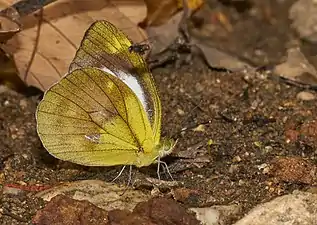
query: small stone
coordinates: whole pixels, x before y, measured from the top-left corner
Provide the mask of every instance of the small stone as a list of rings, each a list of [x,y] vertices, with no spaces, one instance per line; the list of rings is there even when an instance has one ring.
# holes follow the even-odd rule
[[[317,195],[305,192],[294,191],[293,194],[285,195],[274,199],[269,202],[258,205],[240,220],[233,225],[283,225],[290,224],[294,225],[297,224],[304,225],[317,224],[313,221],[317,221],[316,210],[317,212],[317,207],[316,203],[317,199]]]
[[[242,160],[240,156],[235,156],[232,160],[232,162],[241,162]]]
[[[277,158],[273,160],[271,168],[269,172],[272,175],[277,179],[281,181],[287,182],[298,183],[309,184],[313,184],[316,180],[317,168],[314,164],[299,157],[284,157],[280,158]]]
[[[262,172],[264,174],[269,174],[270,170],[270,167],[265,167]]]
[[[246,182],[245,181],[240,179],[238,182],[238,185],[241,186],[245,184]]]
[[[177,111],[177,113],[181,116],[183,116],[185,113],[183,110],[178,108]]]
[[[97,207],[86,200],[82,201],[78,201],[64,195],[58,195],[51,200],[43,209],[37,212],[32,222],[37,225],[48,224],[84,224],[88,225],[99,224],[107,224],[108,220],[108,212],[102,209]],[[78,220],[78,223],[73,222]]]
[[[205,132],[205,126],[202,124],[199,125],[195,128],[192,130],[195,132]]]
[[[293,143],[297,141],[299,137],[300,134],[299,131],[293,129],[290,129],[286,130],[284,134],[286,139],[285,138],[286,143]]]
[[[257,166],[259,170],[261,170],[268,166],[266,163],[264,163],[262,164]]]
[[[28,102],[24,99],[21,99],[19,103],[19,104],[23,110],[25,108],[28,106]]]
[[[193,208],[190,210],[196,213],[196,215],[197,219],[203,223],[201,224],[206,224],[211,225],[220,223],[219,222],[220,216],[220,212],[217,210],[210,207],[211,208]]]
[[[231,165],[228,170],[228,172],[232,174],[236,172],[238,169],[238,165]]]
[[[185,188],[177,188],[172,191],[172,194],[174,198],[177,202],[186,203],[191,205],[196,204],[201,201],[202,196],[200,192],[198,190]]]
[[[201,221],[201,224],[208,225],[212,225],[227,224],[227,219],[231,217],[234,217],[240,213],[241,213],[241,206],[235,205],[215,205],[211,207],[199,208],[190,208],[190,210],[196,213],[196,216],[199,221]]]
[[[313,93],[305,91],[301,91],[303,92],[299,92],[296,97],[298,99],[304,101],[308,101],[315,100],[316,98],[316,97]]]
[[[272,146],[265,146],[264,151],[262,151],[266,154],[272,152],[273,148]]]
[[[187,225],[198,225],[200,224],[193,214],[189,213],[188,212],[185,207],[173,200],[164,198],[153,198],[146,202],[142,202],[136,205],[135,209],[133,211],[130,216],[125,219],[120,221],[121,223],[116,224],[125,224],[129,225],[136,224],[164,224]],[[140,223],[140,221],[144,221],[144,223]],[[158,220],[161,223],[157,223]]]
[[[5,100],[3,104],[4,106],[8,106],[10,103],[10,101],[9,100]]]

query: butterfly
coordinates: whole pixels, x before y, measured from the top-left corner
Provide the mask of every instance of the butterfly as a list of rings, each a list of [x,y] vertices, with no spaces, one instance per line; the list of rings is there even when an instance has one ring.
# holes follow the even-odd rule
[[[132,43],[125,34],[109,22],[105,21],[97,21],[87,30],[66,75],[58,82],[46,91],[36,111],[37,131],[43,145],[50,154],[59,159],[87,166],[103,166],[126,165],[142,167],[158,162],[159,165],[161,158],[171,153],[176,143],[173,139],[161,138],[161,104],[153,78],[146,63],[141,55],[136,51],[131,51]]]

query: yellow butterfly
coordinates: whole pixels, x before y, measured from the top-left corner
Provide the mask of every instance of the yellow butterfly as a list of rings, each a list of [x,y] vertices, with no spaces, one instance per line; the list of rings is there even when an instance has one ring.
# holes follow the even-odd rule
[[[103,21],[97,21],[87,30],[79,48],[69,68],[69,73],[47,91],[38,106],[36,114],[38,134],[44,146],[49,153],[59,159],[87,166],[99,166],[132,165],[139,167],[147,166],[156,162],[160,162],[160,158],[171,153],[176,142],[169,139],[161,139],[161,103],[151,74],[142,56],[129,48],[132,44],[126,35],[109,22]]]

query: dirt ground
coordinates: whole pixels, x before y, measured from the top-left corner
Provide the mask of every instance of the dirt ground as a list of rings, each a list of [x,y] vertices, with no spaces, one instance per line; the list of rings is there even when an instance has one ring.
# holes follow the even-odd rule
[[[241,214],[230,220],[228,224],[237,219],[254,206],[280,195],[291,193],[294,189],[303,190],[311,189],[316,184],[303,173],[294,178],[290,174],[287,178],[271,168],[282,171],[281,166],[275,169],[276,161],[282,158],[287,159],[304,160],[306,169],[317,163],[316,154],[316,124],[313,120],[317,117],[316,101],[299,101],[296,96],[302,89],[285,84],[281,81],[262,74],[234,73],[218,72],[211,70],[198,59],[191,65],[186,65],[177,70],[172,66],[154,70],[153,74],[160,92],[163,109],[163,136],[178,138],[175,154],[166,159],[175,180],[184,182],[184,187],[198,191],[202,197],[196,201],[183,202],[187,207],[238,204],[242,206]],[[101,168],[90,168],[59,161],[51,156],[43,149],[36,133],[35,113],[38,97],[30,97],[10,91],[3,91],[0,95],[0,144],[1,169],[0,176],[2,187],[8,185],[39,184],[53,186],[63,181],[71,181],[87,179],[98,179],[111,181],[121,167]],[[221,25],[216,25],[217,30],[211,34],[205,33],[213,44],[237,56],[247,59],[255,65],[259,66],[280,62],[285,54],[288,42],[296,37],[290,26],[287,17],[289,6],[293,1],[287,0],[277,6],[275,1],[265,1],[260,0],[249,3],[256,5],[255,16],[250,16],[247,5],[244,12],[234,12],[234,6],[216,4],[231,21],[233,30],[226,36]],[[24,192],[13,198],[6,194],[1,196],[2,211],[1,224],[28,224],[38,209],[43,206],[44,201],[32,197],[32,192]],[[156,177],[156,165],[139,170],[142,175]],[[196,154],[194,158],[183,161],[175,156],[183,152],[190,152]],[[309,43],[302,43],[303,51],[309,54]],[[127,180],[127,172],[116,182],[123,183]],[[198,157],[205,162],[193,162]],[[305,127],[309,127],[310,132],[306,132]]]

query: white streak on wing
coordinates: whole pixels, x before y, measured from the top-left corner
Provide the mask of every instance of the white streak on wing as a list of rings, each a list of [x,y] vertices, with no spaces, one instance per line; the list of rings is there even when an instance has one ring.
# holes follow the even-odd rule
[[[134,92],[137,97],[141,102],[146,112],[147,112],[148,107],[145,99],[145,94],[140,84],[139,84],[137,79],[133,76],[124,72],[119,70],[118,73],[119,74],[116,74],[112,71],[106,67],[103,67],[100,69],[114,76],[119,78],[121,80]]]
[[[100,143],[100,134],[92,134],[90,135],[85,135],[85,138],[90,141],[94,143]]]

